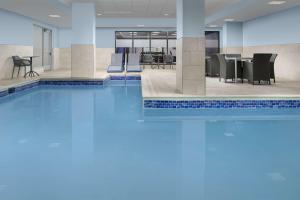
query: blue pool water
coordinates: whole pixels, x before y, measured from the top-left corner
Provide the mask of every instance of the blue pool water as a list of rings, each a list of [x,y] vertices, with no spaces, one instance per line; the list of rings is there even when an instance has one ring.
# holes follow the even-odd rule
[[[142,110],[141,90],[139,86],[39,86],[39,87],[0,99],[0,200],[7,200],[296,200],[300,199],[300,110],[295,110],[202,110],[198,111],[174,110]]]

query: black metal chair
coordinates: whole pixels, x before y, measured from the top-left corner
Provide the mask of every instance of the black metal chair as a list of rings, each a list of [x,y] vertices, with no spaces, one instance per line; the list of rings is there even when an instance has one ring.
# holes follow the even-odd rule
[[[163,56],[163,61],[164,65],[169,65],[171,70],[172,68],[173,70],[173,56],[169,54]]]
[[[31,61],[26,59],[23,59],[18,56],[12,56],[14,67],[13,66],[12,78],[13,80],[14,76],[15,68],[20,68],[18,69],[18,73],[17,77],[19,77],[20,70],[23,66],[24,70],[24,78],[26,74],[26,67],[31,66]]]
[[[217,54],[218,59],[220,64],[220,82],[222,78],[223,79],[224,79],[226,84],[228,79],[234,80],[235,78],[235,61],[233,60],[226,60],[224,54]],[[237,78],[240,78],[243,82],[243,71],[242,67],[241,62],[238,62],[237,71]]]
[[[270,75],[271,77],[270,78],[274,80],[274,83],[276,83],[275,72],[275,63],[276,59],[278,56],[278,54],[272,54],[270,61]]]
[[[145,65],[147,64],[151,65],[151,69],[152,68],[154,60],[153,56],[151,55],[153,54],[143,54],[142,59],[143,67],[145,70]]]
[[[271,74],[270,60],[272,56],[272,54],[254,54],[253,61],[254,62],[245,62],[244,65],[244,78],[248,80],[248,82],[251,82],[254,86],[255,82],[258,82],[259,84],[263,81],[265,81],[270,84],[271,84]]]

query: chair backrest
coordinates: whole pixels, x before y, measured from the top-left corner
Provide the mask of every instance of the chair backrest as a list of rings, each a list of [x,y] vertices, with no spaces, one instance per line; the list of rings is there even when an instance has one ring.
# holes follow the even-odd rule
[[[253,61],[253,76],[258,80],[266,80],[270,79],[271,69],[270,60],[272,56],[272,54],[268,53],[262,53],[258,54],[254,54]]]
[[[129,53],[128,56],[128,63],[127,65],[137,66],[140,65],[140,55],[135,53]]]
[[[143,57],[143,62],[146,63],[152,63],[153,62],[153,58],[152,54],[144,54]]]
[[[270,61],[271,63],[275,63],[276,57],[277,59],[278,54],[272,54]]]
[[[165,55],[164,56],[164,62],[167,63],[173,63],[173,56],[169,54]]]
[[[216,54],[217,57],[220,64],[220,67],[226,67],[226,62],[225,55],[223,54]]]
[[[217,54],[213,55],[211,57],[211,70],[210,68],[212,75],[220,75],[220,62]]]
[[[12,56],[13,62],[15,66],[20,66],[22,63],[22,59],[18,56]]]
[[[111,66],[123,66],[123,54],[119,53],[115,53],[117,54],[112,54],[111,57]]]
[[[216,54],[220,65],[220,77],[226,77],[226,62],[225,55],[223,54]]]

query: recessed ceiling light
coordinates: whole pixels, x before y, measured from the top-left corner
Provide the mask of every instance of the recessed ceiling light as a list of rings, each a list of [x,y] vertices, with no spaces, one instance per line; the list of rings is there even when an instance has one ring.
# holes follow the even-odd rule
[[[49,14],[48,16],[51,18],[60,18],[62,16],[55,14]]]
[[[101,13],[96,14],[99,16],[100,16],[104,15]]]
[[[223,20],[227,22],[232,22],[236,20],[232,18],[228,18],[228,19]]]
[[[167,13],[165,13],[164,16],[169,16],[169,14]]]
[[[136,26],[138,27],[144,27],[146,25],[140,24],[138,25]]]
[[[286,3],[286,1],[271,1],[267,3],[270,5],[280,5]]]
[[[209,27],[213,28],[217,27],[217,25],[209,25]]]

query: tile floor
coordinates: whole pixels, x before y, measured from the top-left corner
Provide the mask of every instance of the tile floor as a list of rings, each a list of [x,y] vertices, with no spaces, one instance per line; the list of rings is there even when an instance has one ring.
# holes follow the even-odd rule
[[[294,82],[278,81],[276,84],[272,83],[272,85],[254,85],[246,83],[229,83],[219,82],[219,78],[206,78],[206,97],[233,97],[242,98],[247,97],[251,98],[262,97],[268,98],[269,97],[300,97],[300,82]],[[144,98],[196,98],[201,96],[191,95],[187,95],[179,94],[176,90],[176,70],[144,70],[142,77],[142,90]]]

